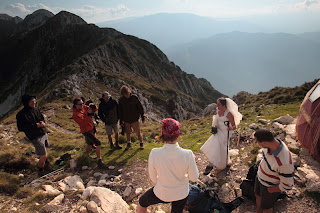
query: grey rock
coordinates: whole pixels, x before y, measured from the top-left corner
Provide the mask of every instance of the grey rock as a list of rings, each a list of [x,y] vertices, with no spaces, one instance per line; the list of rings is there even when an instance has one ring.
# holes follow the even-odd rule
[[[128,213],[130,212],[128,204],[122,199],[120,195],[114,192],[109,189],[100,187],[89,187],[84,190],[83,194],[83,198],[89,198],[91,203],[91,201],[94,201],[104,212],[121,213]]]
[[[266,119],[259,119],[258,122],[265,125],[266,123],[267,125],[269,121]]]
[[[249,128],[255,130],[259,129],[259,126],[257,124],[253,123],[249,125]]]
[[[50,185],[44,185],[42,186],[46,193],[53,195],[57,195],[61,193],[60,191],[54,188]]]
[[[284,115],[286,116],[282,116],[274,120],[277,122],[284,125],[291,124],[294,120],[294,118],[293,117],[289,115]]]
[[[87,205],[87,210],[92,213],[98,213],[102,212],[100,208],[98,206],[94,201],[90,201]]]

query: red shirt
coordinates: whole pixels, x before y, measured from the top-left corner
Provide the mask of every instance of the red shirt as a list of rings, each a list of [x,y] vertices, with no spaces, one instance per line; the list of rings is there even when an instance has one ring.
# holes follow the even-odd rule
[[[88,116],[88,112],[89,106],[85,105],[84,104],[82,109],[79,109],[73,108],[73,114],[72,118],[79,124],[80,128],[80,132],[83,133],[91,131],[93,133],[94,133],[93,131],[94,125],[91,116]],[[93,113],[97,111],[97,109],[92,109],[92,111]]]

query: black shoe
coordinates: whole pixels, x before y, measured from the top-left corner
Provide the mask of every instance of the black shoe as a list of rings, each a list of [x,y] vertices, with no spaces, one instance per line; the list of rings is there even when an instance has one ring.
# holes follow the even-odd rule
[[[140,143],[140,149],[143,150],[144,148],[144,143]]]
[[[115,149],[122,149],[122,146],[119,145],[119,142],[116,142]]]
[[[127,143],[127,145],[125,149],[127,152],[127,150],[132,149],[132,147],[131,143]]]
[[[208,175],[211,171],[213,168],[213,166],[208,166],[210,165],[206,166],[205,172],[203,172],[203,175]]]
[[[38,173],[38,177],[41,177],[45,175],[46,174],[46,170],[45,172],[44,168],[39,168]]]

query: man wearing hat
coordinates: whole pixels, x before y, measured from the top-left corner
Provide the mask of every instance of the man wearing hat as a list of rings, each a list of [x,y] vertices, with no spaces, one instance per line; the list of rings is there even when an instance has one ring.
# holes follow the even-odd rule
[[[39,108],[36,107],[36,97],[26,94],[22,96],[22,101],[24,108],[18,112],[16,116],[17,122],[17,126],[19,131],[23,131],[27,137],[32,143],[35,148],[36,154],[40,156],[38,163],[39,172],[43,172],[45,164],[47,158],[47,154],[46,147],[48,147],[48,140],[46,132],[44,116],[40,112]]]
[[[119,116],[118,103],[114,100],[112,98],[110,94],[106,91],[102,94],[102,98],[100,98],[100,103],[98,109],[98,114],[100,118],[105,124],[106,131],[110,145],[110,150],[114,150],[114,148],[119,149],[123,148],[119,145],[119,129],[118,124]],[[112,137],[113,131],[115,135],[115,145],[113,144]]]

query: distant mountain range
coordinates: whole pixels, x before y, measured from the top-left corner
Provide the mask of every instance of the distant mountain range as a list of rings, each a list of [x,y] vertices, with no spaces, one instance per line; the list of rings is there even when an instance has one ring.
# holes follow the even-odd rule
[[[233,95],[241,91],[246,91],[252,93],[256,93],[262,91],[266,91],[276,86],[290,87],[302,84],[307,81],[311,81],[320,76],[320,43],[316,39],[320,37],[320,33],[315,33],[296,35],[281,33],[270,34],[260,33],[253,33],[231,32],[232,33],[219,34],[206,39],[202,39],[176,46],[170,49],[166,50],[168,57],[186,71],[200,77],[205,77],[219,90],[229,95]]]
[[[88,24],[81,18],[71,13],[63,11],[55,15],[45,10],[39,10],[27,16],[24,20],[6,15],[0,15],[0,64],[0,117],[22,105],[20,98],[24,93],[36,94],[40,102],[54,102],[60,99],[70,104],[73,98],[83,96],[97,99],[103,91],[108,90],[115,98],[119,98],[119,88],[123,85],[128,85],[141,99],[148,115],[156,118],[171,117],[181,120],[190,118],[200,113],[202,109],[223,95],[214,89],[206,79],[199,79],[192,75],[184,72],[167,58],[158,48],[149,42],[132,36],[125,35],[113,29],[108,28],[102,29],[92,24]],[[10,29],[10,31],[3,31],[3,29]]]
[[[173,14],[161,13],[142,17],[135,17],[97,24],[102,27],[112,27],[124,33],[133,35],[147,40],[155,44],[175,63],[187,72],[208,79],[214,87],[228,95],[233,95],[242,90],[252,93],[269,90],[275,86],[293,86],[300,85],[306,81],[311,81],[319,76],[320,72],[319,67],[319,54],[320,32],[310,32],[297,34],[277,33],[280,29],[298,32],[298,27],[291,24],[284,25],[294,17],[287,16],[283,17],[273,17],[269,20],[263,16],[259,16],[256,21],[249,17],[244,17],[237,19],[216,19],[189,14]],[[302,30],[316,28],[307,23],[304,29],[301,25],[308,19],[301,19],[299,23]]]
[[[174,13],[160,13],[157,14],[140,17],[127,18],[114,21],[110,21],[101,23],[97,23],[97,26],[114,28],[123,33],[133,35],[151,42],[158,46],[162,50],[164,51],[168,48],[178,44],[192,41],[196,39],[209,37],[213,35],[232,31],[257,32],[265,31],[266,29],[258,25],[246,21],[228,20],[219,20],[209,17],[205,17],[192,14]]]

